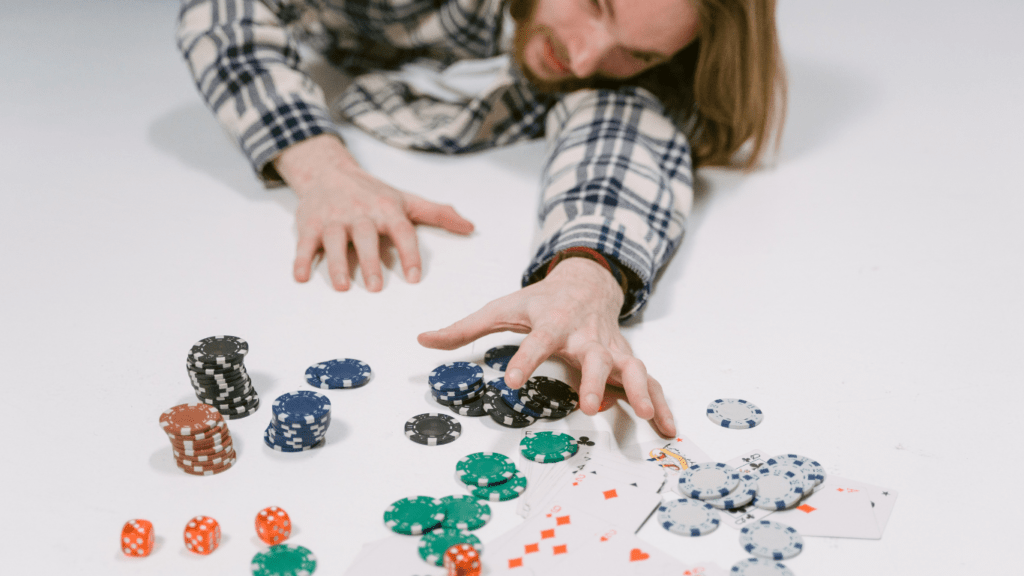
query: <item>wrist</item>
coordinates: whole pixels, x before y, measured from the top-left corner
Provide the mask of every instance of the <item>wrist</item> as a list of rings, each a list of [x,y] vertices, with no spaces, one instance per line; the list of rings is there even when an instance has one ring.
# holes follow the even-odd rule
[[[321,134],[299,142],[283,150],[273,161],[274,167],[289,186],[300,196],[307,190],[315,188],[332,175],[344,174],[362,170],[357,162],[338,137],[331,134]]]
[[[555,264],[543,277],[541,281],[547,281],[570,284],[576,286],[586,287],[586,292],[579,297],[586,299],[596,298],[609,303],[616,311],[622,308],[626,299],[621,287],[610,271],[599,262],[588,258],[580,257],[569,257],[558,260]],[[548,266],[541,269],[547,270]]]

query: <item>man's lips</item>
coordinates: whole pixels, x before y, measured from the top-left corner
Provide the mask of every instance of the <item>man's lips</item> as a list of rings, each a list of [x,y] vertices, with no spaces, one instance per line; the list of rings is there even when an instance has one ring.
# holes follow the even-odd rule
[[[567,74],[571,72],[565,64],[563,64],[556,54],[550,39],[546,38],[544,40],[544,53],[547,65],[552,71],[563,74]]]

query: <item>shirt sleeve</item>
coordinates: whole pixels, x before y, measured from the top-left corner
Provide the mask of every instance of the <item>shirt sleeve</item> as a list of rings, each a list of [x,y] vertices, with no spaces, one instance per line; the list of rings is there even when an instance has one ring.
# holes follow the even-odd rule
[[[337,126],[331,119],[322,89],[299,69],[300,57],[297,43],[287,31],[281,15],[291,8],[272,0],[183,0],[176,36],[177,44],[187,63],[199,92],[222,126],[245,153],[258,177],[270,186],[280,184],[281,180],[271,162],[285,148],[310,137],[327,133],[341,137]]]
[[[548,157],[542,175],[542,196],[539,211],[542,241],[522,279],[525,287],[557,252],[575,246],[589,247],[611,258],[639,279],[627,295],[619,320],[626,320],[641,311],[649,298],[654,278],[681,242],[693,199],[692,167],[689,143],[656,98],[644,88],[627,87],[617,89],[582,90],[568,94],[553,107],[547,118]]]

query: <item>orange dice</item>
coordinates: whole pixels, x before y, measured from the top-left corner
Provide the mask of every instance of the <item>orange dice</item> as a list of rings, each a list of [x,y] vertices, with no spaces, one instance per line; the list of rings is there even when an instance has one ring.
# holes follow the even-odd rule
[[[221,538],[221,530],[219,524],[215,519],[204,516],[197,516],[189,521],[184,532],[184,540],[186,548],[195,553],[203,555],[207,555],[216,550],[219,545]]]
[[[146,520],[140,519],[136,519],[126,522],[122,529],[121,538],[121,547],[124,554],[131,557],[145,557],[149,555],[153,548],[154,542],[154,533],[152,523]]]
[[[288,514],[282,509],[275,506],[271,506],[260,511],[255,518],[255,526],[258,537],[265,543],[272,546],[284,542],[290,535],[292,527]]]
[[[481,565],[478,553],[474,547],[468,544],[463,543],[451,546],[445,553],[443,560],[443,566],[446,568],[448,576],[479,576],[481,573]]]

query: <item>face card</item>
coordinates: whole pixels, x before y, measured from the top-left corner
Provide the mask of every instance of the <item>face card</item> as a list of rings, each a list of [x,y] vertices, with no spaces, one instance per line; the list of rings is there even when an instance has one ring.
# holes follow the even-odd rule
[[[667,478],[674,478],[681,472],[696,463],[711,461],[710,457],[688,437],[680,436],[670,440],[658,439],[632,446],[622,452],[630,459],[641,459],[649,465],[660,467],[665,473]]]

